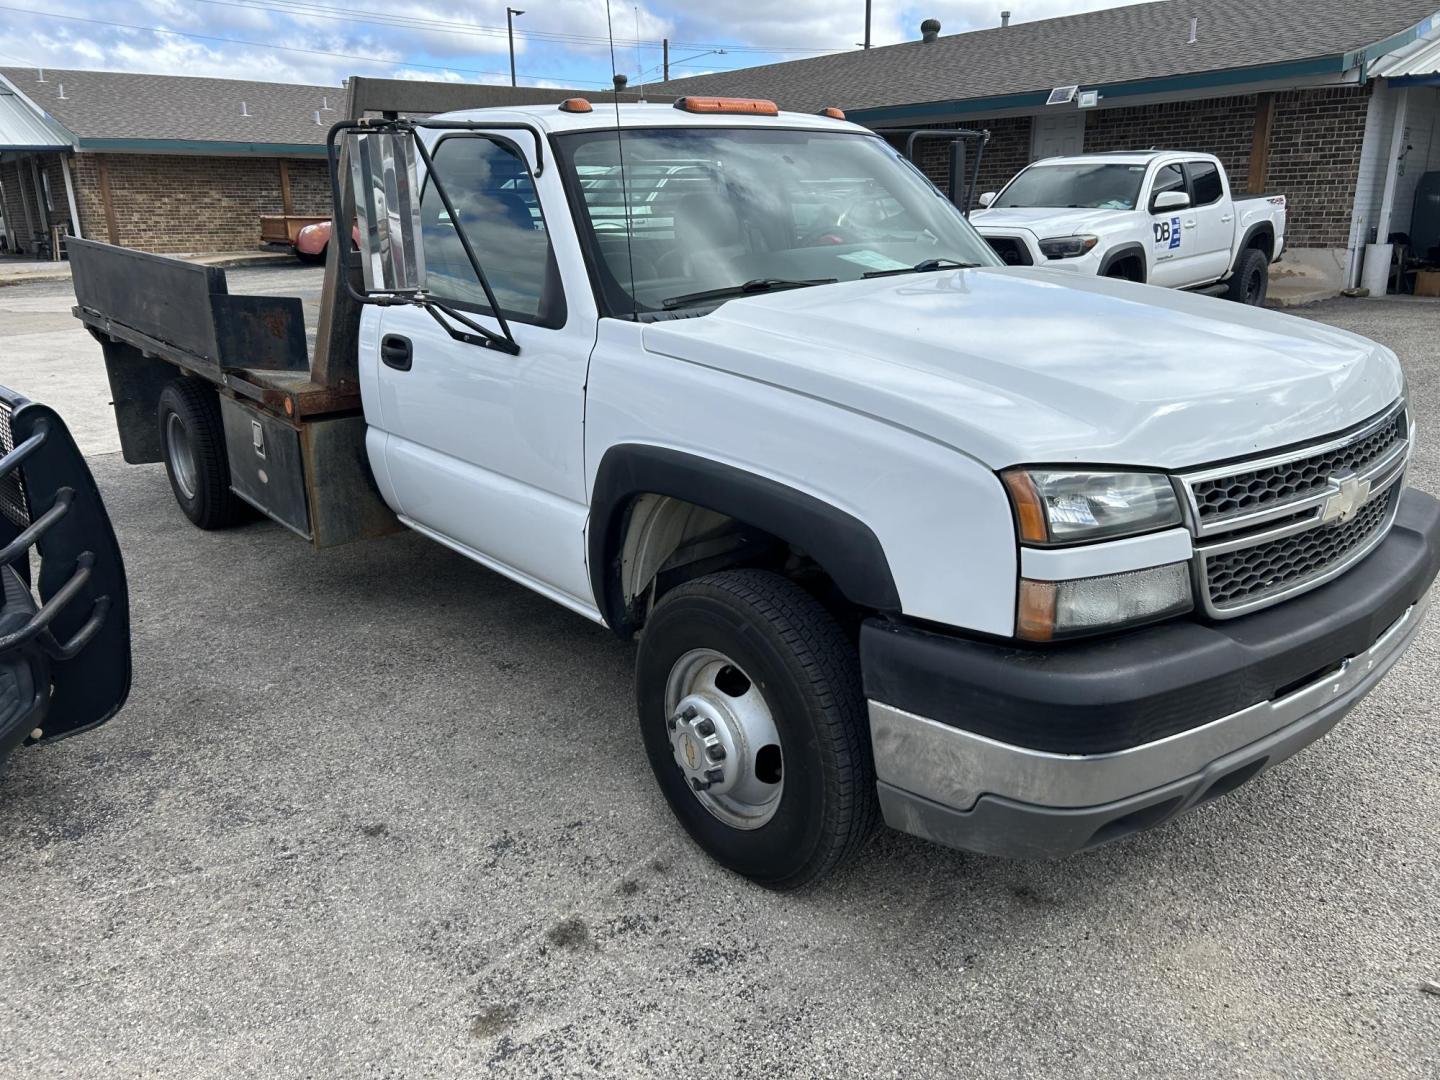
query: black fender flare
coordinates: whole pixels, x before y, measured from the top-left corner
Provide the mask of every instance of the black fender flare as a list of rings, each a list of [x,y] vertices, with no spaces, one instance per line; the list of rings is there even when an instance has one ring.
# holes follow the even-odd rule
[[[1103,259],[1097,275],[1104,278],[1115,263],[1133,256],[1138,257],[1141,267],[1141,284],[1148,279],[1148,263],[1145,247],[1137,242],[1129,242],[1120,245],[1108,252]]]
[[[638,620],[626,605],[622,582],[621,551],[630,508],[636,497],[645,494],[668,496],[729,516],[798,547],[816,560],[850,602],[871,610],[899,612],[899,596],[884,550],[874,532],[857,518],[809,494],[739,468],[667,448],[641,444],[618,444],[607,449],[598,467],[592,491],[588,543],[588,569],[597,604],[611,629],[626,638],[638,627]]]
[[[1230,274],[1234,273],[1238,266],[1239,260],[1245,251],[1252,246],[1252,242],[1257,235],[1265,235],[1269,238],[1271,254],[1268,258],[1273,261],[1273,254],[1275,242],[1274,225],[1269,221],[1261,221],[1250,226],[1243,235],[1241,242],[1237,245],[1230,269]]]

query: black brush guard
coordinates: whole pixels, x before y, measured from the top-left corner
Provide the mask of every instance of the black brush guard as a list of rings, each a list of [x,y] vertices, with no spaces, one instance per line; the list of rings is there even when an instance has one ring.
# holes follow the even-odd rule
[[[118,543],[94,480],[64,422],[55,411],[0,386],[0,601],[0,764],[20,744],[61,738],[104,723],[120,709],[128,695],[131,677],[130,631],[126,579]]]

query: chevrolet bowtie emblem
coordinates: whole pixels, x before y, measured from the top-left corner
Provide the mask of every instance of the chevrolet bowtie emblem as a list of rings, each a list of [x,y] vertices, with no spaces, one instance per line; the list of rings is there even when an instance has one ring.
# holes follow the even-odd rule
[[[1321,521],[1324,523],[1349,521],[1369,500],[1371,488],[1369,480],[1359,478],[1352,472],[1348,471],[1331,475],[1328,480],[1332,492],[1322,507]]]

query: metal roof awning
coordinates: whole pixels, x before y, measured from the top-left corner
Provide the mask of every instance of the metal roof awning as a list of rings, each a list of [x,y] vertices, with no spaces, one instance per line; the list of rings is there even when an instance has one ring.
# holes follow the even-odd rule
[[[1440,28],[1435,28],[1405,47],[1379,59],[1370,68],[1371,75],[1388,79],[1392,85],[1402,86],[1413,85],[1440,85]]]
[[[66,151],[73,148],[73,139],[66,131],[0,78],[0,151]]]

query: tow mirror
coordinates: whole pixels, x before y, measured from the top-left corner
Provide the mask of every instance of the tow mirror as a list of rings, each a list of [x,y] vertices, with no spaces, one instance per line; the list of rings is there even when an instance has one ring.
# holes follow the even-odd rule
[[[997,193],[992,191],[979,194],[978,201],[979,206],[983,208],[987,208],[993,203]]]
[[[424,292],[427,284],[421,233],[420,188],[414,139],[409,131],[350,131],[344,135],[344,147],[348,157],[365,291],[392,294]]]
[[[1161,212],[1185,209],[1190,206],[1190,197],[1186,192],[1172,190],[1158,193],[1152,198],[1152,212]]]

